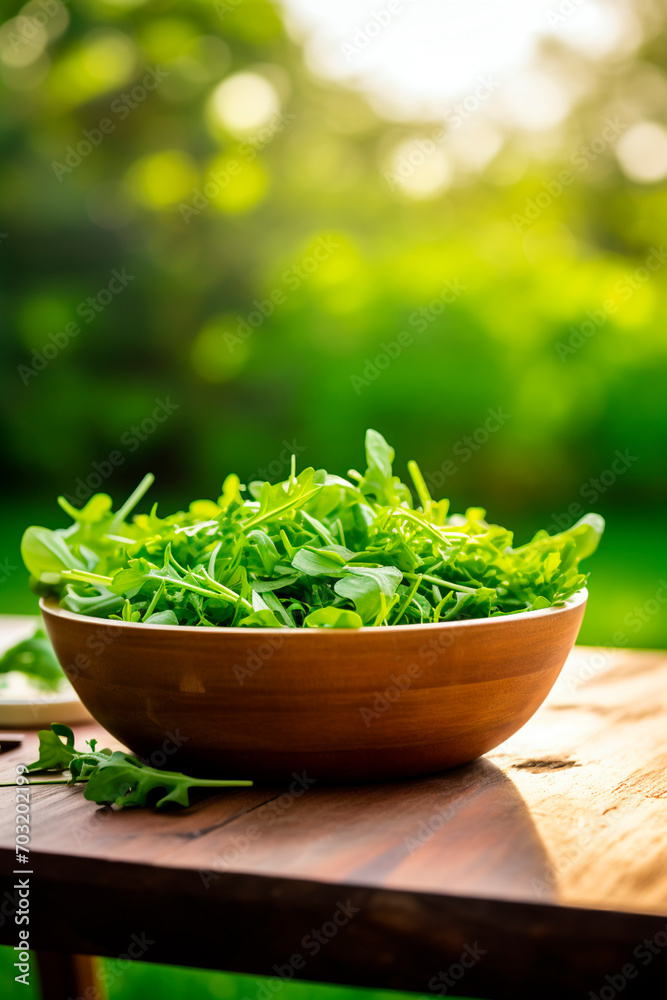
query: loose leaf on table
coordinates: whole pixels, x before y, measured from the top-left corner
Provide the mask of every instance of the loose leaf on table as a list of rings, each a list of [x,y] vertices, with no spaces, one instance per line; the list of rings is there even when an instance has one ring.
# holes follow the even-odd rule
[[[188,792],[194,788],[211,789],[253,785],[251,781],[198,779],[176,772],[163,771],[143,765],[129,755],[116,750],[108,759],[101,762],[89,776],[83,797],[99,804],[108,803],[117,808],[126,808],[136,806],[144,807],[151,804],[158,808],[171,804],[187,807],[189,803]],[[154,794],[161,791],[165,793],[156,799]]]
[[[90,741],[88,751],[75,750],[73,731],[67,726],[53,722],[49,730],[39,730],[39,759],[28,766],[28,772],[69,772],[70,778],[31,781],[30,784],[65,784],[86,783],[84,797],[99,804],[110,804],[116,809],[153,805],[158,809],[169,804],[189,806],[189,791],[193,789],[213,789],[251,786],[254,782],[247,780],[220,780],[191,777],[178,772],[164,771],[148,766],[130,754],[121,751],[97,750],[95,740]],[[16,781],[3,784],[15,785]]]
[[[61,771],[69,767],[73,759],[81,754],[74,749],[74,734],[70,728],[61,724],[53,723],[49,730],[42,730],[38,731],[39,743],[39,755],[38,760],[28,765],[28,771]],[[60,737],[65,737],[65,743]]]

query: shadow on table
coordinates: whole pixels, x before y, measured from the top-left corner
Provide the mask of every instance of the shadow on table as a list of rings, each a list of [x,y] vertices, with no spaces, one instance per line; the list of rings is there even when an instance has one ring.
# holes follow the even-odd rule
[[[525,801],[510,778],[488,759],[482,758],[458,768],[423,778],[360,788],[357,795],[367,802],[358,826],[373,826],[375,844],[382,843],[378,832],[387,826],[387,840],[383,850],[355,867],[348,875],[350,881],[364,883],[381,881],[386,885],[460,894],[547,901],[554,898],[548,857]],[[350,806],[350,788],[344,792],[348,810]],[[354,833],[347,822],[345,835]],[[337,793],[329,788],[328,795]]]

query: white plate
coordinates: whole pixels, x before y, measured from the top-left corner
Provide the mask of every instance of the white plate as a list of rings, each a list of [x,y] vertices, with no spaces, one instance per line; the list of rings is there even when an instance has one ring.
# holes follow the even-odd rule
[[[71,685],[66,684],[60,692],[46,692],[32,686],[26,676],[15,671],[3,676],[9,682],[5,688],[0,687],[0,729],[23,729],[48,727],[53,721],[69,725],[92,720],[90,715],[79,699]],[[30,616],[1,616],[0,621],[0,653],[32,634],[40,619]]]

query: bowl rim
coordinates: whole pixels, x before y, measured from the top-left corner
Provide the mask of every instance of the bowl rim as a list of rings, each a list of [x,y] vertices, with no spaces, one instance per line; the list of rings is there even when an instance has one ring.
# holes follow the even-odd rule
[[[554,617],[568,612],[586,603],[588,596],[587,588],[583,587],[562,604],[545,609],[533,610],[495,617],[434,623],[422,623],[391,626],[364,626],[358,629],[311,628],[273,628],[226,626],[191,626],[152,624],[114,620],[75,613],[62,608],[52,599],[40,598],[39,606],[42,613],[80,623],[88,621],[102,623],[109,627],[156,632],[173,631],[183,635],[194,634],[246,635],[250,637],[277,635],[285,636],[308,635],[312,636],[317,634],[343,636],[356,636],[372,633],[390,634],[399,631],[403,632],[486,626],[492,624],[509,623],[521,620]]]

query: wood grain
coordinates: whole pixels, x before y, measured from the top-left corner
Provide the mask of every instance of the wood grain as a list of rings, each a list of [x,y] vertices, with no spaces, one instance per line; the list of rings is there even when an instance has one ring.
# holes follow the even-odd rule
[[[667,654],[576,648],[546,703],[521,731],[487,757],[445,773],[418,779],[351,787],[326,787],[317,781],[298,795],[310,776],[275,787],[241,789],[201,800],[182,813],[112,812],[85,802],[79,788],[39,787],[32,791],[35,942],[45,949],[119,955],[134,933],[152,939],[142,959],[270,974],[300,953],[306,964],[294,972],[297,978],[431,992],[429,981],[458,961],[466,945],[486,952],[450,992],[479,997],[587,997],[600,992],[630,962],[638,973],[621,995],[651,997],[664,990],[667,949],[659,946],[646,965],[644,939],[662,941],[667,929],[667,725]],[[12,895],[13,789],[1,789],[0,888]],[[347,900],[358,912],[313,956],[302,943],[311,930],[323,927]],[[31,735],[22,747],[0,757],[0,773],[10,774],[16,761],[31,756]],[[0,940],[13,945],[14,926],[9,920],[0,929]],[[82,728],[77,738],[89,737],[94,730]]]
[[[104,621],[73,614],[41,601],[45,623],[58,658],[92,717],[137,754],[148,758],[176,733],[182,734],[171,763],[179,770],[281,782],[295,770],[307,769],[320,782],[356,782],[431,773],[475,759],[500,744],[525,723],[547,696],[573,645],[582,620],[587,595],[584,590],[563,607],[499,618],[357,630],[335,629],[256,629],[175,627]]]
[[[65,1000],[65,998],[82,998],[86,1000],[106,1000],[108,995],[101,977],[98,974],[98,960],[90,955],[82,955],[42,951],[37,954],[37,962],[41,1000]]]

